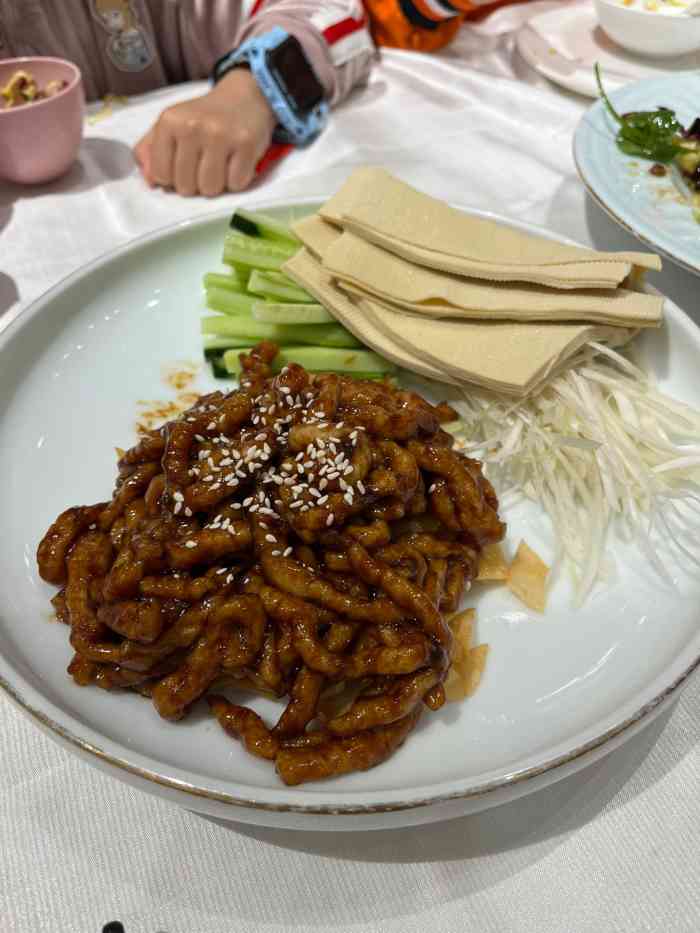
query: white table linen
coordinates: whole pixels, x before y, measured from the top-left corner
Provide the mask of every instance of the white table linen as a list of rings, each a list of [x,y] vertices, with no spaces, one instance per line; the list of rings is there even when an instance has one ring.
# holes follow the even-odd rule
[[[312,933],[683,933],[700,930],[700,755],[697,742],[700,707],[700,679],[695,678],[673,710],[602,762],[538,794],[471,818],[410,830],[356,834],[302,834],[216,824],[113,781],[65,752],[33,727],[3,696],[0,703],[0,930],[10,933],[98,933],[109,920],[121,920],[127,933]],[[572,131],[589,102],[551,85],[528,68],[513,49],[513,34],[526,18],[555,4],[548,2],[503,9],[478,26],[466,27],[453,47],[437,57],[385,52],[369,84],[334,115],[331,125],[311,149],[293,154],[243,197],[229,196],[210,202],[147,189],[135,168],[130,149],[165,106],[204,90],[205,85],[175,87],[135,99],[87,129],[78,164],[63,181],[31,190],[0,183],[0,313],[7,321],[58,280],[100,254],[173,221],[236,203],[331,193],[357,164],[379,163],[435,195],[540,224],[601,249],[633,249],[637,244],[586,197],[571,160]],[[699,280],[668,262],[653,281],[700,323]]]

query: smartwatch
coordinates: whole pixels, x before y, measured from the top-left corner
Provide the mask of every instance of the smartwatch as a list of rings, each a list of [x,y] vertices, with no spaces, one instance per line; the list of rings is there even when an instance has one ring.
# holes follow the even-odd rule
[[[306,56],[299,40],[280,27],[275,27],[267,33],[248,39],[235,50],[220,58],[214,66],[212,77],[215,83],[231,70],[241,66],[248,67],[278,119],[278,125],[274,135],[274,141],[302,146],[311,142],[322,130],[326,122],[329,109],[324,97],[324,90]]]

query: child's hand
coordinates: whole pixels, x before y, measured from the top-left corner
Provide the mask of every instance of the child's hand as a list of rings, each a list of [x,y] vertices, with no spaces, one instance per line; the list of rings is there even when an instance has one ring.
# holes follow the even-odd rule
[[[148,184],[171,188],[185,196],[201,195],[212,197],[227,191],[241,191],[254,180],[256,165],[268,149],[277,119],[248,69],[237,68],[222,78],[212,91],[202,97],[178,104],[164,111],[154,126],[135,148],[135,154]]]

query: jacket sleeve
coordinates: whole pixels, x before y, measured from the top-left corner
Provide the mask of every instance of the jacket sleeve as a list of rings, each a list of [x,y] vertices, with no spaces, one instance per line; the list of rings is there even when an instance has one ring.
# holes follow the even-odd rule
[[[369,31],[361,0],[263,0],[242,5],[250,7],[250,16],[243,21],[235,42],[236,46],[248,38],[268,31],[275,26],[280,26],[299,40],[319,80],[325,88],[328,99],[333,105],[342,101],[355,86],[366,82],[376,53]]]

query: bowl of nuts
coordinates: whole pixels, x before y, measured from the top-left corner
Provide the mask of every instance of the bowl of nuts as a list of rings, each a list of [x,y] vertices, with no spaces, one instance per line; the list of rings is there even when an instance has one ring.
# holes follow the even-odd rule
[[[66,173],[74,162],[81,143],[83,131],[84,95],[82,77],[79,69],[68,61],[47,57],[25,57],[0,61],[0,179],[23,184],[38,184],[53,180]]]

